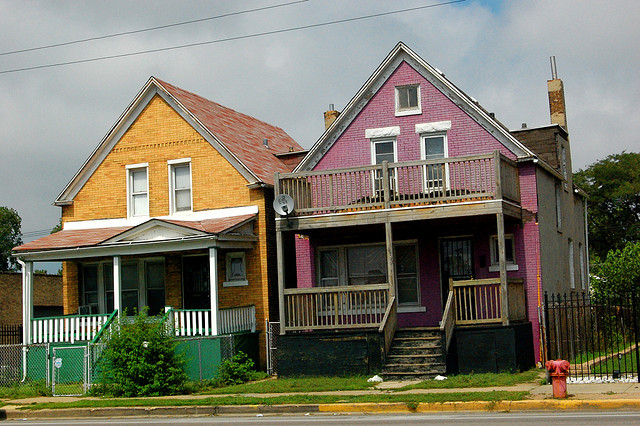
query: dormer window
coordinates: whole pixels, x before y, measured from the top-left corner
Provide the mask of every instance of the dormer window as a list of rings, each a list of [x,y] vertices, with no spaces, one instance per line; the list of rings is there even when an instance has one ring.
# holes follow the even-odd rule
[[[190,159],[171,160],[168,162],[169,166],[170,186],[170,197],[171,213],[190,211],[192,210],[191,183],[191,176]]]
[[[149,215],[148,182],[148,163],[125,166],[127,170],[128,213],[128,217],[143,217]]]
[[[395,88],[396,117],[397,116],[417,114],[421,113],[420,90],[420,85],[407,85],[405,86],[399,86]]]

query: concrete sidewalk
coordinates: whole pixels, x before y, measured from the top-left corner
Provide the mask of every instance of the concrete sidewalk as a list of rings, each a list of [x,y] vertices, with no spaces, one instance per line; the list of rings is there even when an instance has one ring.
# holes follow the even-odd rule
[[[426,389],[416,389],[404,391],[397,390],[411,382],[385,382],[370,390],[350,391],[318,392],[305,393],[309,395],[357,395],[394,394],[399,395],[465,392],[525,391],[530,393],[530,399],[519,401],[421,403],[417,404],[391,403],[290,404],[272,405],[216,406],[210,405],[179,407],[148,407],[82,408],[34,410],[21,410],[20,408],[30,404],[51,402],[58,403],[97,399],[89,397],[41,397],[1,401],[6,405],[0,409],[0,419],[84,418],[89,417],[146,417],[150,416],[233,415],[331,413],[384,413],[482,411],[562,410],[575,409],[623,409],[640,410],[640,383],[569,384],[567,388],[569,396],[566,400],[553,399],[551,385],[522,384],[513,386],[482,388]],[[297,393],[281,393],[277,394],[189,395],[158,397],[153,399],[182,399],[195,400],[228,396],[271,397],[293,395]]]

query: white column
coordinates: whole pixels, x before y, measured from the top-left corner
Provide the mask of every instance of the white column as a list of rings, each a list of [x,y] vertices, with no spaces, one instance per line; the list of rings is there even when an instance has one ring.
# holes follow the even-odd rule
[[[212,335],[218,335],[219,330],[218,319],[218,313],[219,309],[218,302],[218,280],[217,257],[217,247],[213,247],[209,249],[210,282],[210,294],[211,316],[211,323]]]
[[[22,285],[23,331],[23,344],[31,344],[31,320],[33,316],[33,262],[29,261],[25,262],[19,261],[22,266]]]
[[[122,308],[121,285],[121,260],[120,256],[113,256],[113,279],[114,301],[114,309],[118,311],[118,316],[122,315]]]

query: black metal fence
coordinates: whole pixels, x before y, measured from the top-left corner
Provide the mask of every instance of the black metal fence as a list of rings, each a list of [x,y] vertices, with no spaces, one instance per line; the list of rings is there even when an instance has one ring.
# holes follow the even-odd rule
[[[545,346],[546,359],[565,359],[571,363],[570,376],[577,379],[591,379],[598,378],[606,380],[620,379],[639,380],[640,362],[638,339],[639,334],[640,314],[639,308],[640,296],[632,294],[608,297],[591,297],[588,293],[554,294],[550,295],[545,292],[544,309],[544,318]]]
[[[22,325],[6,325],[0,324],[0,345],[17,344],[22,344]]]

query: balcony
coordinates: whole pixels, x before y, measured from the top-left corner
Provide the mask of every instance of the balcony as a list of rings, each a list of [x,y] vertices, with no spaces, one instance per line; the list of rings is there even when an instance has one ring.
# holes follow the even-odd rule
[[[276,176],[276,195],[288,193],[294,200],[295,212],[288,218],[298,222],[293,225],[302,225],[304,218],[312,218],[329,214],[374,212],[378,210],[405,210],[412,207],[435,207],[467,205],[468,214],[482,214],[477,205],[490,202],[505,202],[514,208],[504,213],[519,215],[520,194],[517,164],[496,151],[488,154],[472,156],[394,163],[330,170],[281,174]],[[452,212],[454,216],[465,214],[461,212]],[[492,209],[486,213],[496,213]],[[404,220],[399,215],[397,220]]]

